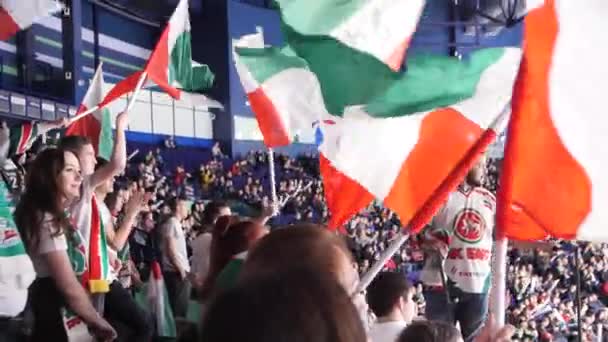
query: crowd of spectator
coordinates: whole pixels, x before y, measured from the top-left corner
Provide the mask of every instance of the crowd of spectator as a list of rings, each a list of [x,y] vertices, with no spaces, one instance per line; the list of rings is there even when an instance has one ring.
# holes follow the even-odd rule
[[[133,153],[124,175],[117,179],[118,193],[131,191],[135,188],[146,189],[151,195],[147,208],[140,217],[130,238],[132,260],[141,281],[133,284],[136,288],[150,277],[150,265],[159,255],[158,223],[171,212],[168,199],[185,195],[191,202],[191,212],[183,224],[189,243],[206,229],[203,214],[206,203],[211,200],[221,200],[229,204],[234,212],[250,217],[258,215],[269,202],[270,186],[266,152],[252,151],[239,158],[233,159],[226,157],[217,144],[211,149],[210,157],[203,161],[199,167],[187,170],[183,165],[168,165],[165,160],[166,154],[177,148],[174,141],[166,141],[163,147]],[[510,249],[507,279],[509,296],[508,321],[517,328],[514,338],[524,341],[566,341],[577,334],[576,268],[575,257],[578,248],[580,252],[579,262],[581,302],[581,329],[587,340],[594,340],[608,329],[608,310],[606,306],[608,295],[608,246],[600,244],[561,242],[553,241],[551,248],[526,250]],[[277,178],[276,183],[283,205],[279,215],[270,221],[271,227],[299,222],[325,223],[329,215],[324,199],[316,155],[304,155],[294,158],[283,155],[276,155]],[[365,273],[390,243],[402,227],[396,215],[378,203],[374,203],[346,224],[349,247],[356,259],[359,273]],[[413,298],[418,306],[418,312],[424,313],[424,299],[418,279],[424,256],[417,237],[413,235],[385,266],[386,270],[400,272],[415,285]],[[491,160],[488,165],[487,189],[496,192],[500,160]],[[12,183],[16,188],[22,185],[18,170],[24,167],[21,163],[27,163],[39,148],[30,155],[15,161],[16,167]]]

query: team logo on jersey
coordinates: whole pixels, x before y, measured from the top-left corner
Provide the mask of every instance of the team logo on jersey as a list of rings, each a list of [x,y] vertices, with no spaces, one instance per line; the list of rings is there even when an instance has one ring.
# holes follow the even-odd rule
[[[461,240],[468,243],[476,243],[480,241],[484,235],[486,229],[485,222],[480,213],[472,209],[465,209],[460,211],[456,217],[454,225],[454,234]]]

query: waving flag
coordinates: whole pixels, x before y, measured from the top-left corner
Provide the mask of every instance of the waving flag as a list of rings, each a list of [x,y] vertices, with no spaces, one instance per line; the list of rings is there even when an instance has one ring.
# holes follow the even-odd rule
[[[58,12],[61,8],[60,4],[54,0],[0,0],[0,40],[6,40],[14,36],[17,32],[28,28],[34,23],[42,18],[50,15],[55,12]]]
[[[84,136],[90,139],[97,154],[97,155],[109,161],[111,156],[113,145],[113,136],[111,118],[111,114],[109,108],[105,107],[71,124],[66,130],[65,134],[69,136],[72,135]],[[100,64],[92,80],[77,114],[85,111],[99,104],[103,99],[105,95],[102,65]]]
[[[171,307],[169,303],[168,296],[160,266],[158,262],[154,261],[151,268],[151,277],[148,286],[148,296],[149,304],[155,316],[156,320],[157,333],[159,337],[176,337],[176,329]]]
[[[156,85],[175,99],[186,101],[193,105],[204,105],[210,107],[222,108],[221,104],[201,94],[195,93],[212,87],[214,76],[209,67],[192,61],[191,44],[191,29],[188,10],[188,0],[180,0],[149,59],[144,69],[131,75],[116,85],[108,94],[100,106],[104,106],[123,95],[134,90],[143,71],[147,73],[148,86]]]
[[[607,242],[608,202],[608,147],[605,134],[608,124],[604,102],[606,95],[605,81],[608,77],[608,38],[606,34],[608,30],[608,2],[601,0],[574,1],[544,0],[539,7],[530,11],[525,20],[524,56],[520,73],[514,94],[513,112],[508,131],[499,198],[498,225],[507,238],[519,240],[538,240],[551,236],[566,239],[578,239]]]
[[[261,33],[245,36],[238,40],[233,41],[235,65],[267,146],[272,147],[288,145],[293,142],[298,131],[310,128],[311,124],[320,113],[312,111],[319,107],[325,107],[317,75],[309,69],[309,61],[299,57],[290,45],[301,46],[303,41],[312,41],[311,46],[305,46],[304,50],[311,49],[322,55],[324,60],[339,61],[339,56],[333,55],[336,50],[332,44],[320,44],[316,42],[328,39],[343,48],[340,52],[346,55],[344,72],[354,77],[368,66],[361,64],[348,64],[359,54],[368,57],[369,64],[385,69],[397,70],[401,67],[405,53],[424,6],[424,0],[337,1],[333,0],[309,1],[278,1],[288,45],[282,48],[271,48],[264,50],[264,41]]]

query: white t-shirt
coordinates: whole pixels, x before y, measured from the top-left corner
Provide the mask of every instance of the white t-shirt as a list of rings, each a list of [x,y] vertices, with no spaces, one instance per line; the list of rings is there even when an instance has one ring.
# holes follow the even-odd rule
[[[56,230],[50,214],[46,214],[40,230],[40,238],[36,252],[37,253],[31,255],[32,262],[38,278],[42,278],[51,276],[47,262],[44,256],[44,254],[57,251],[66,251],[68,247],[66,238],[64,233],[54,236],[52,232]]]
[[[188,272],[190,271],[190,266],[188,260],[186,240],[185,234],[182,225],[176,217],[172,217],[162,226],[163,245],[162,243],[163,252],[162,256],[163,262],[163,270],[172,272],[176,272],[178,271],[173,265],[169,256],[169,253],[167,249],[167,238],[172,237],[175,241],[175,245],[177,256],[177,262],[179,262],[181,268]]]
[[[496,204],[494,195],[486,189],[479,187],[469,187],[461,186],[457,191],[451,194],[446,204],[433,219],[431,228],[445,231],[451,237],[447,257],[444,264],[445,273],[449,280],[453,281],[458,288],[468,293],[487,293],[490,286],[491,258],[493,242],[494,220]]]
[[[377,322],[373,324],[369,332],[369,336],[372,342],[395,342],[400,334],[405,329],[406,325],[405,321],[391,321],[389,322],[383,322],[379,323]]]
[[[192,252],[193,252],[191,261],[192,265],[192,269],[195,274],[202,279],[206,277],[209,270],[210,258],[210,253],[212,237],[211,233],[203,233],[194,239],[192,243]]]

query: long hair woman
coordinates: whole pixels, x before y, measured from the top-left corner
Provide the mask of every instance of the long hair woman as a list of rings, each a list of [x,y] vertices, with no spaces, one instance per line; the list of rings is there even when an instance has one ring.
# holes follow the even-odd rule
[[[116,332],[95,310],[88,295],[77,277],[85,271],[86,264],[83,244],[80,235],[71,222],[67,209],[80,195],[82,180],[79,160],[74,153],[58,149],[48,149],[39,154],[30,167],[26,180],[26,189],[17,206],[14,215],[16,223],[33,263],[37,278],[31,287],[31,300],[34,318],[32,341],[67,341],[68,337],[64,323],[69,311],[78,316],[95,336],[102,340],[110,340],[116,337]]]

